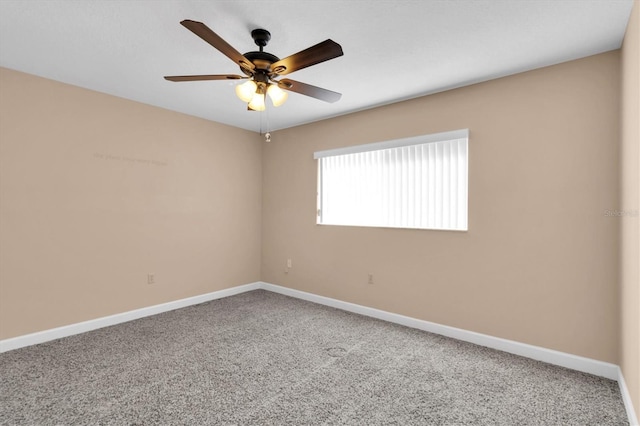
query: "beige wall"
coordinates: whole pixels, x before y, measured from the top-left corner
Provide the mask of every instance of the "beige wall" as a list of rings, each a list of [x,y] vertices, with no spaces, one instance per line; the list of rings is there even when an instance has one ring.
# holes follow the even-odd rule
[[[0,71],[0,340],[20,335],[253,282],[260,280],[261,172],[261,141],[257,134],[5,69]],[[147,273],[155,273],[156,285],[147,285]]]
[[[639,271],[640,255],[640,233],[638,212],[640,208],[640,123],[640,4],[636,0],[622,48],[622,75],[621,165],[621,211],[630,214],[620,217],[621,235],[621,295],[621,356],[620,363],[627,386],[632,397],[636,413],[640,416],[640,275]]]
[[[263,178],[262,277],[264,281],[434,322],[614,363],[618,363],[618,263],[619,221],[603,214],[618,207],[619,90],[619,51],[615,51],[588,58],[274,133],[273,142],[263,148]],[[316,163],[312,157],[313,151],[457,129],[470,128],[470,160],[469,232],[459,232],[316,226]],[[287,258],[294,260],[291,271],[284,273]],[[367,284],[368,273],[374,274],[374,285]]]

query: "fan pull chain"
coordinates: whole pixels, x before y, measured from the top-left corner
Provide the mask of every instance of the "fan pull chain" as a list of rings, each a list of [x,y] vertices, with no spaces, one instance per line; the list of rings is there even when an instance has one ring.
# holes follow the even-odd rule
[[[266,119],[266,132],[264,133],[265,141],[266,142],[268,143],[271,142],[271,134],[269,130],[269,117],[268,108],[265,108],[265,111],[264,111]],[[261,123],[262,125],[262,120]]]

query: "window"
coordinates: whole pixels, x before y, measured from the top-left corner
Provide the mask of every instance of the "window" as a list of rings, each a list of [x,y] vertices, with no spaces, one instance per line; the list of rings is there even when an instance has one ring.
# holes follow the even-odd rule
[[[318,160],[318,224],[452,230],[467,230],[468,146],[468,129],[316,152],[313,157]]]

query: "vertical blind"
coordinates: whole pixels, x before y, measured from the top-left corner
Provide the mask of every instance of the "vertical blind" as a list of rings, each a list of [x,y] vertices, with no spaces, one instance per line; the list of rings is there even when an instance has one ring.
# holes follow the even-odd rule
[[[468,130],[456,131],[319,152],[313,155],[319,160],[318,171],[318,224],[340,225],[455,230],[467,230],[468,190]]]

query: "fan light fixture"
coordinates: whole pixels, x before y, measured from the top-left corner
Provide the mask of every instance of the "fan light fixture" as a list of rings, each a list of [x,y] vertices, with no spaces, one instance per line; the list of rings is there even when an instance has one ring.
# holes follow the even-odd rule
[[[282,105],[288,99],[288,94],[281,89],[276,85],[271,83],[255,82],[254,80],[250,80],[242,84],[236,86],[235,90],[238,97],[241,100],[248,103],[248,108],[257,111],[265,111],[265,91],[275,107]]]

